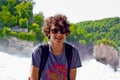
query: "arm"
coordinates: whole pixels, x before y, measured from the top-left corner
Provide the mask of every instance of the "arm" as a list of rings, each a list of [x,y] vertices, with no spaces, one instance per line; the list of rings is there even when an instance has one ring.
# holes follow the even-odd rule
[[[31,68],[30,80],[38,80],[38,78],[39,68],[32,65]]]
[[[75,80],[76,78],[76,74],[77,70],[78,69],[74,68],[70,70],[70,80]]]

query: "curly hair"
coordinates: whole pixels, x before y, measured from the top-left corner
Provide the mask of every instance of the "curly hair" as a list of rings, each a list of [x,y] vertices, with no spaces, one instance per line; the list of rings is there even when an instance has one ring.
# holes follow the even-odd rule
[[[51,37],[47,35],[50,33],[51,26],[52,28],[53,24],[56,28],[63,29],[65,30],[67,37],[70,33],[70,24],[67,20],[67,17],[64,15],[60,14],[56,14],[56,15],[49,17],[46,19],[45,20],[43,26],[43,31],[46,37],[47,36],[49,40],[50,38]]]

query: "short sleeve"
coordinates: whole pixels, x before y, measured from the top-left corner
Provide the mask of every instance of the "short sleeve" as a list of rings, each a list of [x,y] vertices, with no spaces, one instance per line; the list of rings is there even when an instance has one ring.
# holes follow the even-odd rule
[[[40,57],[41,59],[40,55],[41,57],[41,51],[40,46],[39,46],[35,47],[35,48],[32,53],[32,65],[36,66],[37,67],[41,66],[40,65],[40,59],[41,61]]]
[[[75,68],[80,67],[82,66],[80,56],[77,48],[73,46],[73,50],[72,51],[73,53],[71,65],[71,68]]]

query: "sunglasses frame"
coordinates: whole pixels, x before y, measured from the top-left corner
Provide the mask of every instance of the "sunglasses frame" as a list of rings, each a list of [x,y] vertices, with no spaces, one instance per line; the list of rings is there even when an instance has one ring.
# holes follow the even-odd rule
[[[58,34],[59,31],[61,34],[66,34],[66,31],[63,29],[59,29],[53,28],[55,29],[51,29],[51,32],[54,34]]]

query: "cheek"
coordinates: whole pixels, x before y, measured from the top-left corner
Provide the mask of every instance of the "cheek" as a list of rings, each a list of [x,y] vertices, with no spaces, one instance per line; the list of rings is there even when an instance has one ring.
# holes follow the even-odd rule
[[[65,40],[67,36],[65,34],[64,36]]]
[[[55,37],[54,34],[49,34],[50,39],[53,39]]]

